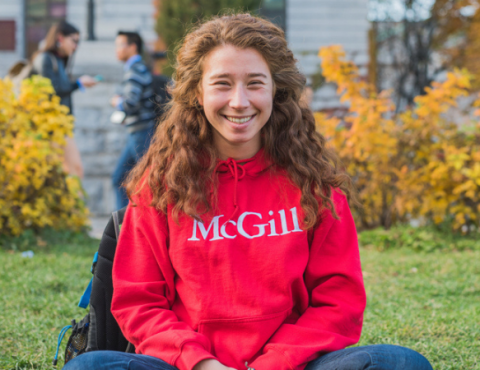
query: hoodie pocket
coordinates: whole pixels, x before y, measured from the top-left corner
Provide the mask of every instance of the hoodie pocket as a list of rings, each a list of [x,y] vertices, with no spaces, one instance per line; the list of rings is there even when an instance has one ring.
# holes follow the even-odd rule
[[[198,332],[206,336],[210,341],[212,345],[212,353],[225,365],[239,369],[243,369],[246,361],[251,362],[258,353],[291,313],[291,309],[277,313],[243,318],[200,320],[198,328]]]

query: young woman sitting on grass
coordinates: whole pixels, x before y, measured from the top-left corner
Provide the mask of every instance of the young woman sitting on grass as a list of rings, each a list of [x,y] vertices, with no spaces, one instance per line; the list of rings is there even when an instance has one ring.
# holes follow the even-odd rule
[[[136,348],[136,354],[107,351],[91,352],[75,358],[66,365],[66,369],[244,370],[331,369],[431,369],[429,362],[417,352],[399,346],[377,345],[344,349],[359,341],[366,300],[362,277],[356,231],[347,200],[353,193],[348,176],[338,169],[336,156],[325,145],[325,139],[316,131],[312,112],[299,103],[306,82],[287,46],[283,31],[268,21],[244,14],[213,18],[187,35],[178,55],[173,99],[167,115],[158,128],[148,152],[130,175],[127,188],[131,201],[126,213],[117,249],[113,271],[114,289],[112,311],[125,336]]]

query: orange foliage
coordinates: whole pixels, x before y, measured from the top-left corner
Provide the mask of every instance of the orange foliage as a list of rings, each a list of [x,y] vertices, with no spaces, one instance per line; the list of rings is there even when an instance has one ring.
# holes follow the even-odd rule
[[[322,69],[327,82],[336,83],[342,102],[349,104],[348,112],[342,120],[328,117],[320,112],[316,114],[317,126],[336,150],[356,184],[363,207],[355,213],[360,227],[367,228],[380,226],[388,227],[399,221],[407,221],[412,218],[439,223],[453,218],[453,227],[460,230],[463,226],[478,225],[480,217],[480,126],[476,125],[462,131],[457,125],[446,118],[445,114],[451,107],[455,107],[458,97],[469,95],[470,77],[466,71],[456,70],[448,74],[445,81],[426,89],[426,94],[415,99],[416,106],[398,114],[388,92],[375,93],[375,87],[360,78],[357,67],[351,62],[346,60],[344,51],[338,45],[320,49],[319,55],[322,62]],[[480,98],[475,104],[480,107]]]
[[[433,38],[433,47],[440,53],[444,60],[444,64],[451,67],[465,68],[476,77],[472,82],[472,88],[476,90],[480,89],[480,38],[478,37],[480,30],[480,0],[436,0],[431,11],[432,17],[437,25],[435,34]],[[462,16],[462,10],[468,7],[473,7],[477,11],[471,16]]]
[[[480,6],[472,18],[472,20],[466,33],[466,39],[463,58],[460,58],[460,63],[472,73],[476,78],[473,82],[473,89],[480,89],[480,36]]]

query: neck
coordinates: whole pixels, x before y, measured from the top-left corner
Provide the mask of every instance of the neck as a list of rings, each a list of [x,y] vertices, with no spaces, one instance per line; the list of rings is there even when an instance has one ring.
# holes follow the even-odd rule
[[[259,136],[257,141],[254,139],[246,143],[234,144],[227,142],[222,138],[215,138],[214,142],[221,160],[225,160],[231,158],[237,160],[247,159],[253,157],[261,148],[261,141]]]

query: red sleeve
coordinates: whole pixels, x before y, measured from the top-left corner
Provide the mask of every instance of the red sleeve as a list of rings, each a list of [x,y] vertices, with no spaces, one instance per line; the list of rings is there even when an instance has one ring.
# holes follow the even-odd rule
[[[140,205],[136,207],[128,207],[121,229],[113,267],[113,279],[114,291],[111,309],[125,337],[136,347],[137,353],[153,356],[159,358],[181,370],[191,370],[199,361],[210,358],[215,358],[211,353],[211,344],[205,336],[196,332],[187,324],[179,320],[171,308],[175,297],[174,280],[174,271],[168,255],[168,230],[166,216],[152,207]]]
[[[295,324],[283,324],[264,347],[262,355],[249,365],[258,370],[273,370],[302,369],[308,362],[317,358],[324,353],[342,349],[356,343],[360,338],[364,311],[366,304],[366,297],[363,283],[356,230],[348,204],[344,195],[334,192],[334,201],[339,220],[334,219],[328,210],[321,224],[313,233],[308,264],[305,273],[305,281],[310,297],[309,306]]]

